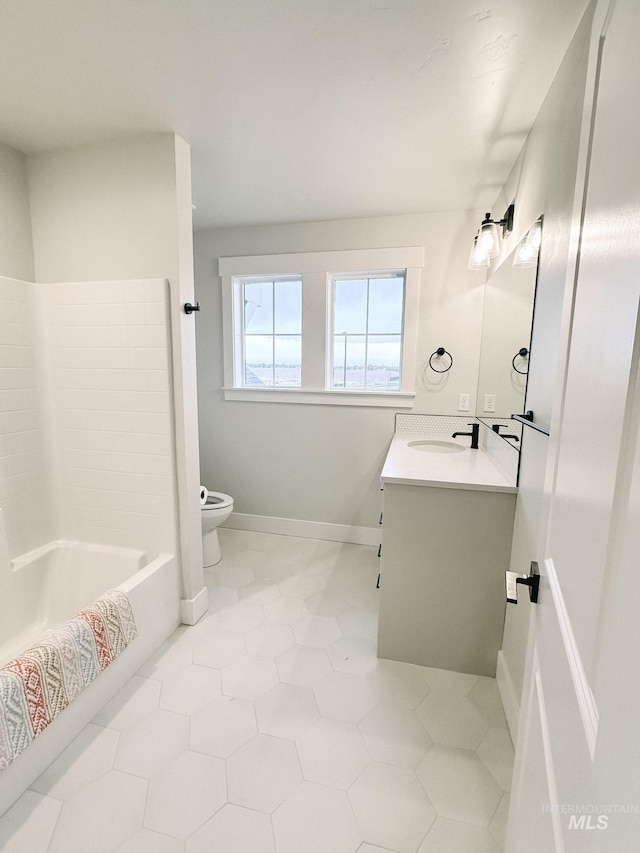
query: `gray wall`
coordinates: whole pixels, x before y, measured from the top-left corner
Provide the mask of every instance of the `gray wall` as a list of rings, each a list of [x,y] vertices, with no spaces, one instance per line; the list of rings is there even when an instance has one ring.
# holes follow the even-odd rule
[[[168,133],[140,137],[117,143],[104,143],[35,154],[28,157],[28,168],[34,246],[36,282],[55,282],[177,277],[177,235],[175,152],[174,136]]]
[[[197,350],[201,467],[202,482],[210,489],[232,494],[236,512],[369,527],[376,526],[380,509],[379,474],[394,428],[394,410],[379,408],[224,401],[223,392],[221,293],[217,264],[218,257],[400,246],[424,246],[426,261],[421,284],[415,413],[457,414],[458,393],[471,393],[471,413],[474,409],[482,316],[484,273],[466,270],[470,242],[481,218],[481,213],[445,213],[255,227],[202,230],[194,234],[196,295],[203,308],[197,320]],[[454,368],[442,378],[425,368],[430,354],[442,344],[454,355]]]
[[[34,278],[34,267],[29,196],[27,174],[27,163],[25,155],[5,145],[0,142],[0,275],[32,282]]]

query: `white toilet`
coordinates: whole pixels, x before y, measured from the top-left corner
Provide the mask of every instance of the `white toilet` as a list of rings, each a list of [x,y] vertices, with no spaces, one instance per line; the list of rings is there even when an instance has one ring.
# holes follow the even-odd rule
[[[203,542],[203,568],[215,566],[221,559],[221,555],[217,527],[230,516],[233,510],[233,498],[226,494],[215,492],[209,492],[205,504],[201,505],[202,536]]]

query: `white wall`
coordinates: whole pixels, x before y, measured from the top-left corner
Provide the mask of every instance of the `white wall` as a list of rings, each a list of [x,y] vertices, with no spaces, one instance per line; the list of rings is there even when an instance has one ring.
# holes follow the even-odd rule
[[[376,526],[380,510],[379,474],[393,430],[394,412],[389,409],[225,401],[223,397],[221,292],[216,259],[226,256],[424,245],[427,261],[422,276],[419,323],[415,412],[455,414],[459,392],[469,392],[474,412],[485,273],[466,270],[470,240],[481,218],[481,213],[444,213],[240,228],[201,230],[194,235],[196,294],[203,308],[198,320],[197,346],[202,480],[211,489],[232,494],[236,512],[369,527]],[[454,355],[454,367],[449,373],[439,377],[426,367],[430,354],[441,344]]]
[[[33,251],[31,230],[30,207],[27,178],[27,164],[25,155],[5,145],[0,142],[0,275],[28,281],[32,281],[34,276]]]
[[[571,252],[571,229],[590,38],[591,16],[588,12],[578,29],[518,159],[494,207],[499,210],[515,199],[516,220],[513,235],[503,246],[503,252],[495,263],[500,263],[539,216],[544,213],[543,237],[541,250],[526,402],[526,409],[533,409],[535,421],[548,427],[552,419],[553,394],[562,353],[561,326],[565,285],[575,260]],[[512,571],[528,574],[530,561],[538,557],[544,510],[544,481],[549,439],[524,428],[521,451],[522,455],[511,564]],[[522,691],[529,622],[531,610],[527,605],[508,605],[502,649],[502,663],[517,699]]]
[[[42,331],[36,299],[37,286],[23,281],[0,277],[0,507],[3,511],[9,558],[13,558],[56,538],[58,530],[50,462],[46,387],[44,382],[41,344]],[[0,543],[0,554],[5,550]]]
[[[198,430],[195,322],[198,314],[187,315],[183,309],[184,304],[195,302],[191,170],[191,154],[189,146],[180,137],[175,137],[175,149],[177,277],[171,299],[175,425],[175,442],[177,463],[178,504],[180,523],[180,551],[183,570],[183,621],[192,625],[206,611],[206,593],[203,583],[202,563],[203,565],[199,489],[201,481]]]

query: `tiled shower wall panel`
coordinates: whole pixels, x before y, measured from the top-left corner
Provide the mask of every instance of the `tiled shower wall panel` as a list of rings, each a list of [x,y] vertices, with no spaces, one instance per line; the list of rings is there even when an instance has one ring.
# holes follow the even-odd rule
[[[52,497],[46,425],[46,396],[44,392],[39,348],[41,339],[40,319],[36,298],[37,287],[30,283],[0,277],[0,506],[3,510],[10,558],[14,558],[50,541],[55,538],[55,514]]]
[[[168,284],[161,280],[42,285],[45,294],[50,384],[52,396],[56,453],[59,463],[63,537],[148,550],[175,552],[176,542],[175,461],[173,452]]]

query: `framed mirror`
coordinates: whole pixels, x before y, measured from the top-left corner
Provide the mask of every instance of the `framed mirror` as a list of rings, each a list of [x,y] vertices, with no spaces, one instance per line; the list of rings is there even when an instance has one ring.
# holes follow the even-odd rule
[[[510,419],[512,414],[523,414],[529,362],[529,355],[542,225],[542,217],[534,223],[515,249],[486,282],[477,396],[476,416],[501,433],[517,447],[521,433],[521,425]]]

